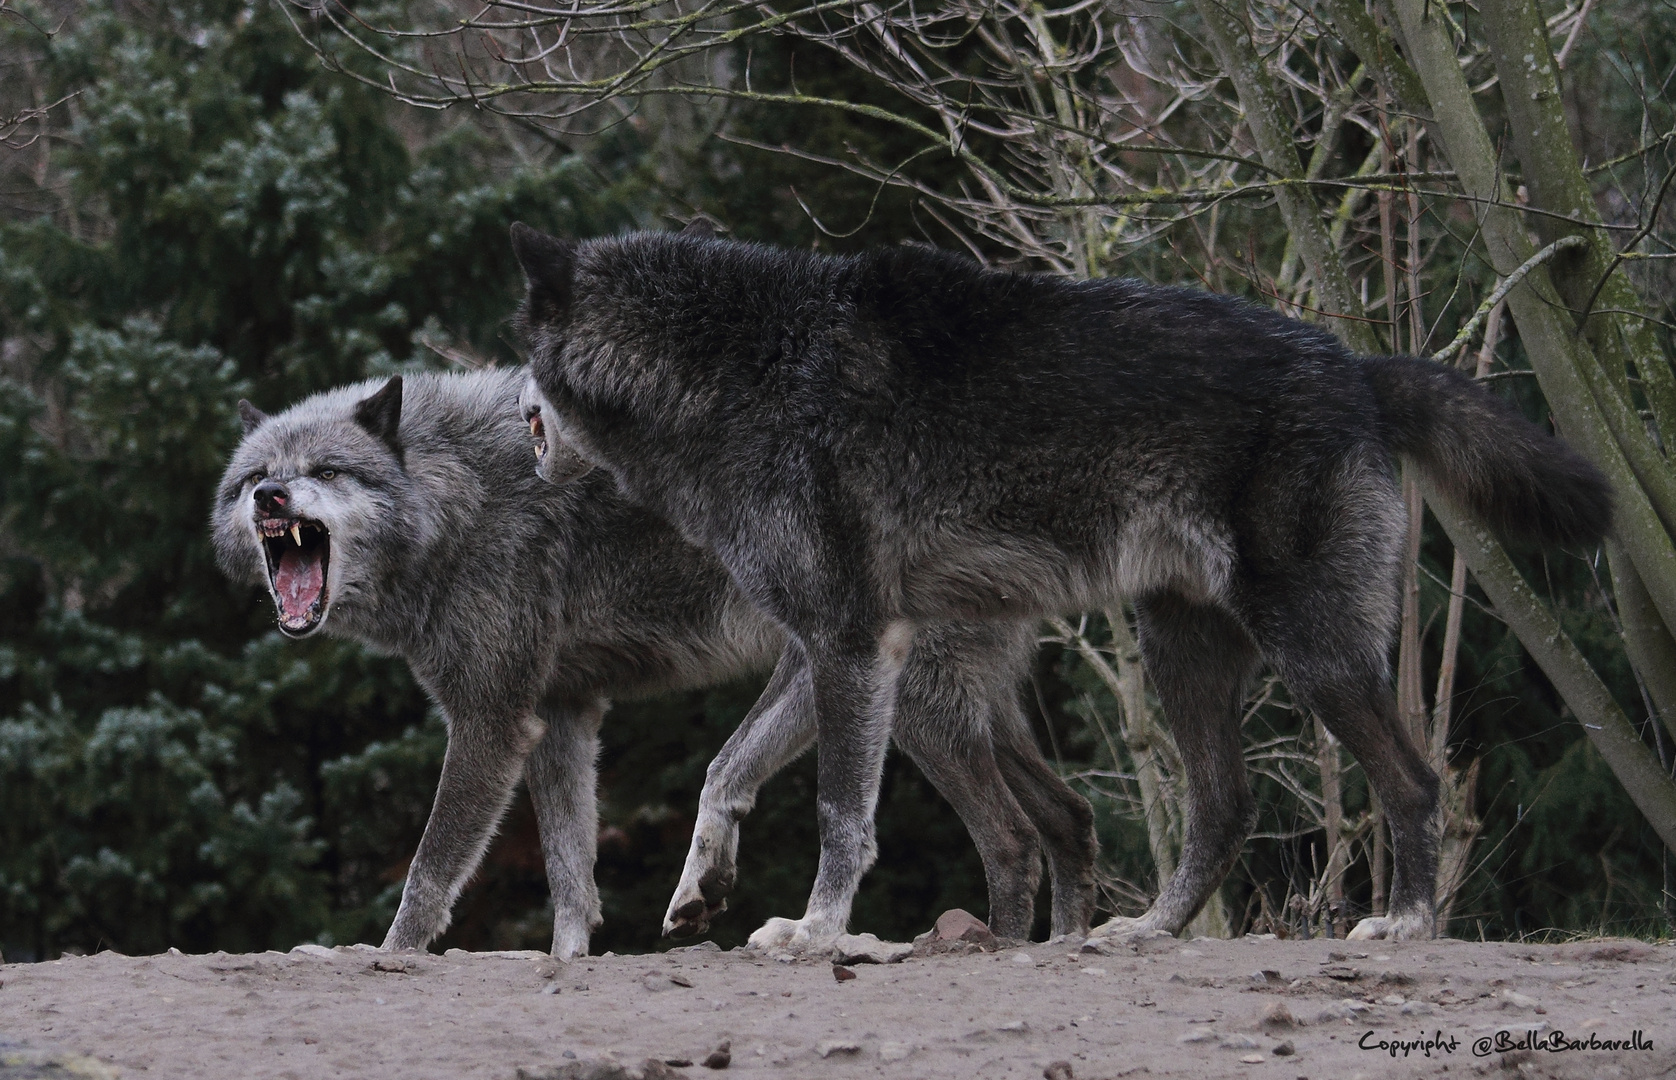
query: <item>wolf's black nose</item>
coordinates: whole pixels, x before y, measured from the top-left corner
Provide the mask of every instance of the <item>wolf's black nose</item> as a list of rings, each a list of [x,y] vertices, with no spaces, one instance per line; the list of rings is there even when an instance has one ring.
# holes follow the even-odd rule
[[[266,479],[255,488],[253,495],[258,507],[271,514],[281,512],[289,500],[289,490],[283,483]]]

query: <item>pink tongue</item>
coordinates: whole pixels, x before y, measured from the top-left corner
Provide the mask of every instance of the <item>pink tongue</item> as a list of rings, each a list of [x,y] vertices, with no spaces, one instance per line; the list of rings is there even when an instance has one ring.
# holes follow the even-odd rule
[[[287,621],[300,622],[307,619],[311,607],[320,596],[323,588],[322,562],[315,552],[291,548],[282,555],[274,580],[282,612]]]

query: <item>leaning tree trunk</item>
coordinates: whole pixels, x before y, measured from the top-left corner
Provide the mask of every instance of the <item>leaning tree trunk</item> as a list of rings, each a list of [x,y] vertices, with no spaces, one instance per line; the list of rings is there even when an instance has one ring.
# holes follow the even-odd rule
[[[1587,340],[1576,338],[1561,314],[1565,309],[1543,266],[1536,265],[1507,299],[1551,409],[1571,442],[1606,472],[1618,496],[1616,539],[1645,588],[1650,607],[1667,628],[1676,623],[1676,551],[1667,522],[1676,521],[1676,475],[1648,437],[1631,405],[1602,368]],[[1353,13],[1354,0],[1332,5],[1369,51],[1362,56],[1382,86],[1406,94],[1402,107],[1425,117],[1476,208],[1491,263],[1503,277],[1516,273],[1537,254],[1517,214],[1450,40],[1432,12],[1430,0],[1395,0],[1409,63],[1400,62],[1384,37]],[[1603,757],[1666,844],[1676,848],[1676,787],[1539,596],[1530,589],[1494,537],[1433,497],[1427,500],[1503,618],[1550,678]],[[1288,178],[1298,174],[1298,155],[1268,73],[1236,9],[1197,0],[1213,53],[1233,83],[1266,166]],[[1329,312],[1365,319],[1365,312],[1335,284],[1349,280],[1332,245],[1310,242],[1322,216],[1306,188],[1283,188],[1282,210]],[[1334,320],[1353,347],[1364,347],[1367,321]],[[1531,136],[1534,144],[1570,141],[1563,123]]]
[[[1613,541],[1645,590],[1642,627],[1655,618],[1668,628],[1676,614],[1676,550],[1668,523],[1676,518],[1676,471],[1656,448],[1618,382],[1602,365],[1587,337],[1579,337],[1546,267],[1537,265],[1507,299],[1550,409],[1567,438],[1608,474],[1618,503]],[[1676,787],[1549,610],[1486,531],[1435,500],[1430,500],[1438,517],[1502,617],[1546,673],[1605,760],[1668,847],[1676,847]],[[1475,207],[1491,263],[1501,275],[1509,275],[1532,260],[1534,250],[1460,68],[1454,43],[1427,0],[1393,0],[1410,63],[1425,91],[1431,126]],[[1577,160],[1563,118],[1536,130],[1520,110],[1510,108],[1509,119],[1530,158],[1559,163],[1550,191],[1561,190],[1565,162]],[[1539,51],[1515,61],[1532,80],[1503,95],[1558,94],[1545,37]],[[1486,21],[1503,20],[1509,25],[1541,16],[1527,0],[1500,0],[1485,7]],[[1644,634],[1645,655],[1659,657],[1670,637]],[[1668,359],[1641,354],[1639,367],[1668,369]],[[1499,40],[1506,45],[1515,38],[1505,25]],[[1602,334],[1609,346],[1628,337]],[[1575,199],[1574,184],[1564,189]]]

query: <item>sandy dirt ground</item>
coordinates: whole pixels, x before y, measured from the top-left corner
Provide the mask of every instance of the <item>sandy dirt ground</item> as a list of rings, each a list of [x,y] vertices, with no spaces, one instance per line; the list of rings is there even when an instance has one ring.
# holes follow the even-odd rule
[[[1127,1077],[1381,1078],[1395,1076],[1676,1077],[1676,947],[1605,941],[1563,945],[1161,939],[1098,953],[1061,943],[853,967],[854,978],[837,979],[831,962],[791,961],[701,947],[658,955],[589,957],[565,965],[536,954],[390,954],[362,948],[237,955],[96,956],[0,967],[0,1079],[94,1076],[311,1080],[317,1077],[555,1080],[722,1076],[703,1063],[724,1041],[729,1047],[727,1072],[774,1077],[1050,1078],[1076,1080]],[[1628,1047],[1579,1047],[1591,1038]]]

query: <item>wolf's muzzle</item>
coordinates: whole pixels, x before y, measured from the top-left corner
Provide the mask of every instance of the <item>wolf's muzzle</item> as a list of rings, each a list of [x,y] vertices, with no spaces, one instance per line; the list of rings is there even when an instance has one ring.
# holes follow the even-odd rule
[[[270,515],[282,514],[290,500],[290,492],[287,486],[281,482],[269,479],[259,483],[253,492],[253,497],[259,509]]]

